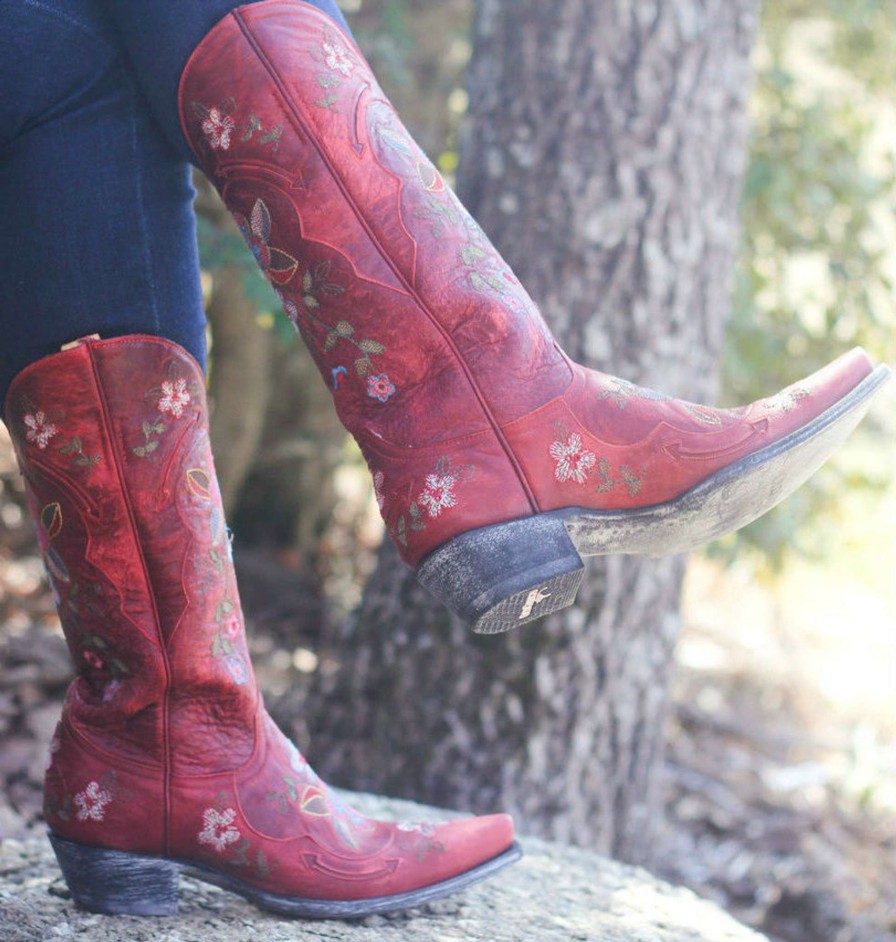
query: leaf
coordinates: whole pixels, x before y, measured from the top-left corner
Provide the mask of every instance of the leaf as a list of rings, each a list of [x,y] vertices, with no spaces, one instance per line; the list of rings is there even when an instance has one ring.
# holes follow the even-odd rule
[[[351,337],[354,333],[354,327],[348,322],[344,320],[340,320],[335,327],[336,331],[343,337]]]
[[[157,449],[159,445],[159,441],[154,439],[146,444],[145,449],[145,454],[149,454],[153,452]]]
[[[385,353],[386,349],[380,342],[370,339],[365,339],[359,342],[359,348],[366,353],[371,354],[380,354]]]
[[[139,457],[145,457],[147,453],[145,446],[138,446],[133,449],[133,453]]]
[[[265,203],[259,197],[256,201],[252,209],[250,219],[250,226],[252,233],[262,240],[266,245],[269,240],[271,235],[271,218],[270,213]]]
[[[302,286],[304,291],[309,292],[313,286],[313,281],[312,276],[310,272],[304,272],[302,279]]]
[[[366,377],[370,371],[370,361],[365,358],[360,358],[354,361],[355,370],[359,377]]]
[[[302,298],[303,303],[310,309],[316,309],[320,307],[320,304],[314,296],[310,294],[305,294]]]
[[[335,331],[330,331],[327,335],[324,346],[325,351],[329,351],[334,348],[340,339],[339,334]]]

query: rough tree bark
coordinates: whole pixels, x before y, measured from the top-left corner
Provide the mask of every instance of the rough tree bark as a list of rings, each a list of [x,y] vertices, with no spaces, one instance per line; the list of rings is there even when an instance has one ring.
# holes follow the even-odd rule
[[[479,0],[475,22],[468,130],[461,160],[460,193],[543,309],[563,346],[574,358],[681,397],[712,400],[737,233],[737,205],[745,157],[745,105],[750,83],[749,54],[758,23],[758,0],[562,0]],[[311,755],[324,772],[343,784],[471,809],[512,811],[523,829],[641,862],[648,860],[658,797],[657,782],[683,561],[612,558],[593,562],[576,607],[513,636],[473,638],[429,600],[385,546],[359,615],[334,644],[336,667],[313,702]]]

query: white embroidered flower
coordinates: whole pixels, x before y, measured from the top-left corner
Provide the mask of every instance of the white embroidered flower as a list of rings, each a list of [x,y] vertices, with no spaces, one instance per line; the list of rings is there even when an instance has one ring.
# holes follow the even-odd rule
[[[201,844],[206,844],[213,847],[217,852],[222,853],[227,846],[237,841],[241,836],[240,831],[232,825],[237,812],[232,808],[225,809],[222,813],[210,807],[203,812],[203,829],[199,832],[198,839]]]
[[[45,449],[50,439],[58,434],[58,428],[48,421],[46,414],[41,410],[35,413],[25,415],[24,421],[27,428],[26,437],[27,441],[35,443],[40,450]]]
[[[423,505],[431,518],[438,517],[442,510],[454,507],[458,501],[453,491],[458,479],[453,474],[429,474],[425,482],[425,488],[418,497],[419,503]]]
[[[233,118],[227,115],[223,115],[217,108],[212,108],[202,123],[202,130],[212,149],[217,150],[229,150],[231,134],[235,128],[235,123]]]
[[[112,799],[111,794],[96,781],[91,781],[84,790],[76,795],[74,801],[78,808],[77,816],[79,821],[102,821],[105,815],[105,809]]]
[[[550,453],[557,463],[555,470],[555,476],[558,481],[563,483],[571,480],[579,484],[585,484],[587,479],[587,472],[597,463],[595,454],[584,449],[580,434],[574,433],[569,435],[566,442],[554,441],[550,448]]]
[[[374,495],[381,514],[383,512],[385,504],[385,497],[382,491],[385,478],[383,472],[377,471],[373,476]]]
[[[162,382],[161,387],[162,395],[158,403],[158,410],[162,413],[169,413],[177,418],[181,417],[185,406],[191,401],[185,379],[180,378],[173,383],[169,381]]]
[[[337,42],[328,42],[324,41],[323,46],[326,65],[334,71],[339,72],[345,76],[349,76],[353,70],[354,64],[346,48]]]

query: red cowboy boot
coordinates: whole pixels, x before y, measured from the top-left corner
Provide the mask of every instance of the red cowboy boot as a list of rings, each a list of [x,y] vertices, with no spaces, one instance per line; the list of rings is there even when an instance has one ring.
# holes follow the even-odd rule
[[[77,670],[52,747],[46,779],[45,814],[54,848],[76,902],[94,911],[142,914],[175,913],[179,872],[218,884],[281,914],[314,917],[353,917],[421,904],[489,876],[519,857],[509,816],[497,815],[436,824],[379,822],[356,813],[324,784],[266,714],[250,665],[225,524],[209,447],[203,378],[196,364],[180,347],[153,337],[129,337],[103,341],[89,338],[26,368],[8,392],[6,420],[14,441],[65,633]]]
[[[856,350],[796,386],[746,408],[720,410],[683,402],[576,365],[558,349],[533,302],[400,123],[356,46],[325,13],[297,0],[267,0],[237,9],[218,23],[196,48],[181,77],[181,120],[192,149],[238,221],[247,241],[333,390],[337,411],[367,458],[386,525],[404,558],[425,585],[482,633],[504,630],[570,604],[582,579],[581,555],[619,553],[658,555],[688,550],[749,523],[794,490],[824,461],[859,421],[888,372]]]

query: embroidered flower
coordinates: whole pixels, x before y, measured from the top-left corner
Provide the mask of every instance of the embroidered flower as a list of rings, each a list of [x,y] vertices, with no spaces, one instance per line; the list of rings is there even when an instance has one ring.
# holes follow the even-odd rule
[[[49,440],[58,434],[58,428],[50,422],[42,410],[35,413],[25,415],[24,421],[27,428],[26,437],[27,441],[35,443],[39,449],[44,450],[47,446]]]
[[[396,392],[396,387],[391,383],[387,374],[383,373],[378,375],[368,376],[367,381],[367,395],[384,403]]]
[[[571,433],[565,442],[559,441],[553,442],[550,448],[550,453],[557,463],[555,470],[555,478],[562,483],[571,480],[579,484],[585,484],[588,472],[595,464],[597,460],[595,454],[584,449],[580,434]]]
[[[185,378],[179,378],[175,382],[167,381],[162,381],[161,388],[162,395],[158,403],[158,410],[162,413],[169,413],[178,419],[182,416],[184,408],[191,400]]]
[[[331,69],[338,72],[347,77],[351,74],[354,68],[354,64],[347,49],[339,43],[334,41],[324,41],[323,46],[326,65]]]
[[[385,497],[382,490],[385,479],[383,472],[377,471],[373,476],[374,493],[377,504],[381,512],[383,512],[385,504]]]
[[[121,680],[117,678],[107,684],[104,690],[102,700],[104,704],[111,703],[117,695],[122,685]]]
[[[203,814],[203,828],[198,835],[199,843],[211,846],[219,853],[223,853],[227,846],[239,840],[241,836],[240,830],[232,826],[237,812],[231,807],[221,811],[209,807]]]
[[[418,501],[426,508],[428,515],[432,518],[438,517],[442,510],[454,507],[458,501],[453,490],[459,480],[451,473],[446,474],[431,474],[427,476],[424,489],[418,497]]]
[[[78,808],[77,816],[79,821],[102,821],[105,815],[105,809],[112,799],[111,794],[96,781],[92,781],[87,786],[85,790],[75,795],[74,801]]]
[[[230,137],[235,128],[235,121],[231,116],[222,114],[218,108],[209,109],[208,115],[202,123],[202,131],[213,150],[228,150],[231,142]]]

